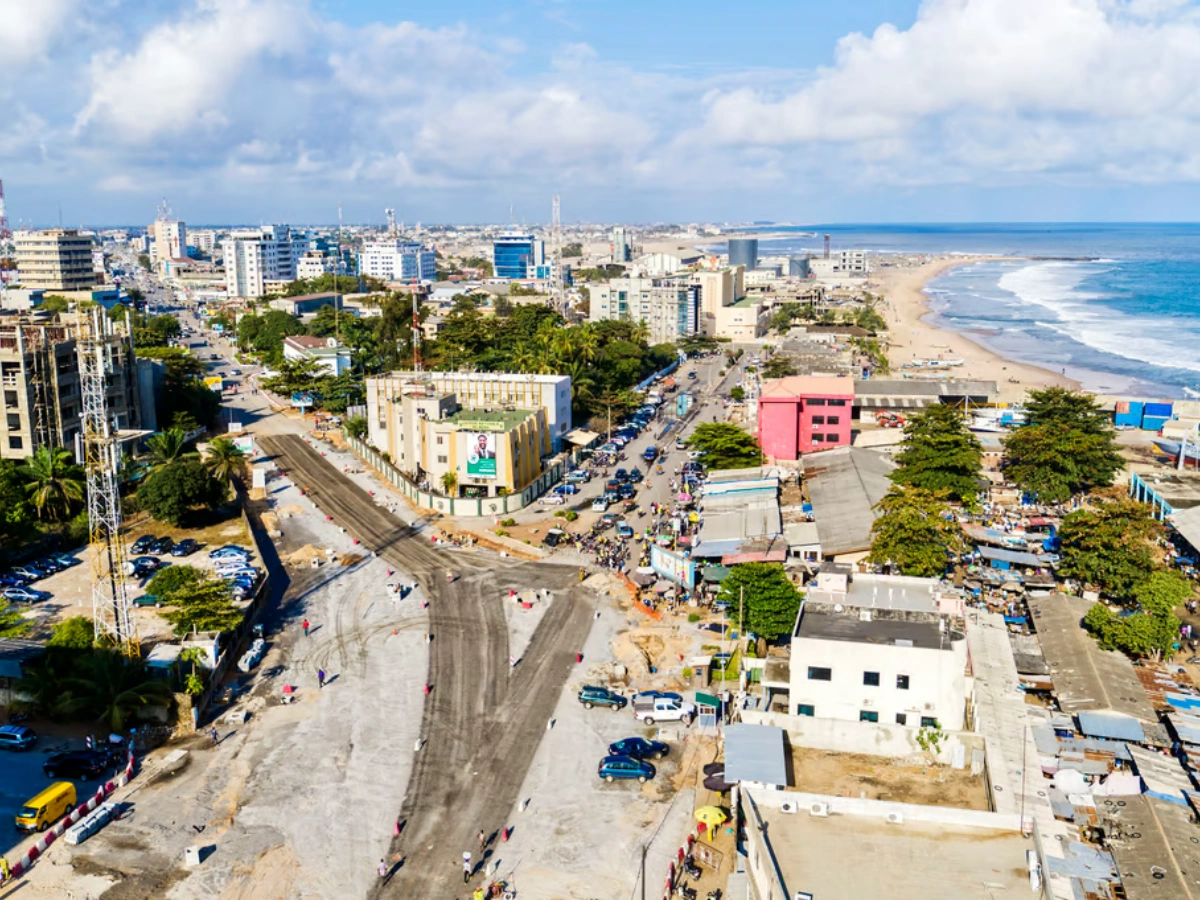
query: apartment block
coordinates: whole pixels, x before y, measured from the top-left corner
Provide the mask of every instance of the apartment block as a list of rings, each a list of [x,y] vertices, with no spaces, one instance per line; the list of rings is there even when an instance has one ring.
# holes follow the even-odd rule
[[[287,226],[274,225],[251,229],[234,230],[222,244],[228,297],[258,298],[266,293],[265,282],[272,281],[290,282],[297,278],[297,262],[308,247],[307,239],[293,235]]]
[[[195,247],[197,251],[210,256],[215,250],[217,246],[217,236],[215,231],[211,230],[190,230],[186,232],[186,242],[188,246]]]
[[[41,288],[52,291],[86,289],[97,283],[93,261],[93,237],[71,229],[51,229],[43,231],[19,232],[14,237],[17,265],[22,286],[35,289]]]
[[[661,279],[621,278],[592,288],[589,319],[594,322],[607,320],[641,322],[648,328],[650,344],[675,342],[684,337],[695,334],[699,327],[699,290],[697,286],[677,279]]]
[[[151,254],[152,259],[159,271],[164,271],[170,260],[187,259],[187,230],[184,222],[159,220],[151,224],[147,230],[152,238]]]
[[[718,335],[717,310],[733,305],[745,296],[745,267],[737,266],[717,271],[695,273],[694,280],[699,289],[700,323],[699,330],[707,336],[714,337]]]
[[[434,250],[428,249],[416,242],[398,239],[383,241],[373,241],[364,243],[360,258],[362,274],[385,281],[410,281],[415,280],[431,282],[436,280],[436,256]]]

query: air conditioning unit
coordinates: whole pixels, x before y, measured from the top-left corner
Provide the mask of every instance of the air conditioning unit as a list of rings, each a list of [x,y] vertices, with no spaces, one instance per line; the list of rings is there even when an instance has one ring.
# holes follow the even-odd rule
[[[889,824],[903,824],[904,820],[903,814],[899,812],[891,812],[886,815],[886,822]]]
[[[830,808],[828,803],[824,802],[815,802],[810,805],[810,816],[819,817],[828,817],[830,814]]]
[[[786,814],[797,814],[797,807],[794,801],[786,801],[781,804],[780,811]]]

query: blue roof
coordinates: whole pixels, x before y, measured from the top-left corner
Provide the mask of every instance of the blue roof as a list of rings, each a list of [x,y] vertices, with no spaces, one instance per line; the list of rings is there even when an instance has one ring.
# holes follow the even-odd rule
[[[1108,710],[1079,711],[1076,716],[1081,732],[1090,737],[1106,738],[1123,741],[1146,742],[1145,733],[1141,724],[1138,720],[1130,716]]]

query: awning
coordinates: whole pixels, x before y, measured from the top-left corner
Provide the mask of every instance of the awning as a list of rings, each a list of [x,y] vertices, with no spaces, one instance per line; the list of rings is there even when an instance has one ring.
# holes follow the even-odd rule
[[[570,431],[564,436],[567,442],[579,447],[588,447],[598,439],[601,435],[583,428]]]
[[[702,572],[702,580],[709,583],[720,583],[728,576],[731,568],[721,565],[705,567]]]

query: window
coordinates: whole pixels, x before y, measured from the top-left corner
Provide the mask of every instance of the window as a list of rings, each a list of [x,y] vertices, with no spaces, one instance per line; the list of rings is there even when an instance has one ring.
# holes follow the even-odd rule
[[[866,686],[880,686],[880,673],[876,672],[864,671],[863,676],[863,684]]]
[[[827,402],[829,406],[843,407],[847,404],[845,399],[831,399]]]
[[[896,724],[901,725],[906,725],[907,718],[906,713],[896,713],[895,718]]]
[[[9,449],[23,449],[23,442],[21,436],[9,436]]]
[[[808,667],[808,680],[832,681],[832,669],[825,667]]]
[[[900,690],[909,690],[909,675],[898,675],[896,681],[896,687]]]
[[[812,443],[822,443],[824,440],[824,435],[820,434],[813,434],[811,438]]]
[[[19,430],[21,426],[20,418],[20,414],[9,413],[7,416],[7,426],[9,430]]]
[[[921,719],[921,728],[939,728],[939,723],[935,717],[927,717],[923,716]]]
[[[879,712],[867,710],[860,710],[860,722],[878,723]]]
[[[839,424],[840,418],[839,416],[829,416],[827,419],[827,423],[830,425],[835,425]]]
[[[812,425],[824,425],[826,420],[824,416],[812,416]]]
[[[814,717],[815,715],[815,709],[813,705],[801,704],[797,708],[797,715],[801,716]]]
[[[827,401],[823,398],[813,398],[806,401],[806,405],[811,406],[825,406]]]
[[[437,457],[439,464],[448,464],[448,457],[444,455],[440,455]]]
[[[440,446],[444,444],[444,436],[440,435],[438,435],[436,439],[436,444]]]

